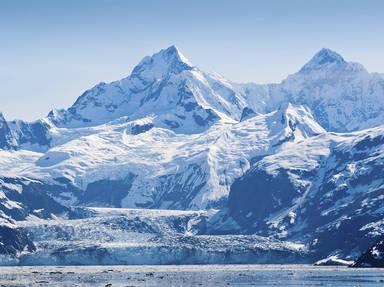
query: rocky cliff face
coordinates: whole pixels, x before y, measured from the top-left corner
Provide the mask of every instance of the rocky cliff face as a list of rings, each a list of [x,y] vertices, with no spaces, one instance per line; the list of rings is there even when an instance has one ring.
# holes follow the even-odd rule
[[[9,127],[7,122],[4,117],[2,113],[0,113],[0,148],[9,150],[10,149],[15,149],[17,145],[16,139],[14,137]]]
[[[345,257],[357,255],[381,234],[383,213],[381,206],[384,182],[381,174],[384,167],[383,151],[384,147],[384,131],[381,127],[371,130],[348,135],[324,134],[314,137],[269,156],[265,157],[255,164],[246,174],[235,181],[229,194],[228,213],[240,225],[243,232],[267,235],[274,235],[291,240],[298,239],[307,241],[320,257],[337,250],[338,254]]]
[[[353,266],[354,267],[384,267],[384,240],[381,240],[371,246],[357,259]]]

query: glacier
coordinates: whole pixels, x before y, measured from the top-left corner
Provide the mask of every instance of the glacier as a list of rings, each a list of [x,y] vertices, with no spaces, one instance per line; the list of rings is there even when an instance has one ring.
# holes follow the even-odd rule
[[[204,72],[189,61],[175,45],[143,59],[126,78],[110,83],[101,83],[83,93],[69,109],[53,110],[44,118],[33,122],[8,121],[0,113],[0,263],[8,265],[22,264],[158,264],[191,263],[307,263],[333,257],[354,261],[382,235],[384,230],[382,201],[384,197],[383,157],[384,141],[384,79],[379,73],[368,73],[362,65],[348,61],[332,50],[322,49],[298,71],[277,84],[234,83],[217,74]]]

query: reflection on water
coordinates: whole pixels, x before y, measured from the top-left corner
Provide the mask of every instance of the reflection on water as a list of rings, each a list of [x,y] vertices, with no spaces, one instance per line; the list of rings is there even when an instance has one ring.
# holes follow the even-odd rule
[[[138,286],[238,286],[244,287],[249,286],[335,286],[339,287],[348,286],[384,286],[384,269],[354,269],[343,267],[315,267],[307,265],[182,265],[180,266],[76,266],[54,267],[0,267],[0,285],[9,286]]]

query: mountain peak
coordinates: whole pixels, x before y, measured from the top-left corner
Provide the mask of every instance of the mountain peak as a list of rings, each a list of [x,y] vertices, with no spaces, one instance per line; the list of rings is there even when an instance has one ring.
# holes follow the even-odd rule
[[[336,52],[330,49],[326,48],[322,48],[321,50],[314,55],[313,59],[316,59],[324,62],[320,63],[318,64],[320,64],[328,62],[345,62],[344,58],[339,54]]]
[[[300,71],[314,70],[330,65],[337,65],[346,63],[346,62],[342,56],[336,52],[332,50],[325,48],[323,48],[315,54],[308,63],[304,65],[302,69]]]
[[[179,61],[180,61],[192,67],[193,67],[193,64],[184,56],[176,45],[173,45],[169,47],[160,51],[159,53],[161,53],[165,54],[169,57],[171,58],[174,57]]]
[[[185,57],[175,45],[173,45],[165,49],[163,49],[156,53],[151,56],[146,57],[133,69],[132,74],[133,77],[138,77],[147,80],[152,80],[162,78],[170,74],[177,74],[185,70],[189,70],[193,69],[194,65]]]
[[[1,112],[0,113],[0,149],[14,149],[17,147],[17,143],[16,140],[13,135],[6,120]]]
[[[297,126],[301,131],[301,136],[307,137],[319,134],[326,132],[314,118],[310,110],[307,106],[303,105],[295,105],[289,102],[286,102],[281,104],[275,114],[275,118],[282,124],[287,126],[290,130],[295,131]]]

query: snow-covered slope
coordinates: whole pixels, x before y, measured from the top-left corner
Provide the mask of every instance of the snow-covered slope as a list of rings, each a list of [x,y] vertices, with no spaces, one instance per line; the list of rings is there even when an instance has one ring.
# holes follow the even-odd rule
[[[384,194],[384,126],[351,134],[338,134],[328,133],[306,139],[299,143],[286,145],[285,149],[262,159],[243,176],[235,181],[231,188],[227,213],[231,216],[240,227],[241,232],[252,233],[256,232],[261,235],[272,235],[291,240],[300,239],[307,242],[320,258],[335,254],[345,257],[355,258],[383,233],[383,225],[384,211],[382,205]]]
[[[21,229],[18,223],[21,220],[25,220],[28,216],[33,216],[41,218],[51,218],[57,216],[78,216],[78,214],[70,208],[61,205],[47,195],[47,190],[55,187],[47,185],[39,181],[16,177],[8,178],[0,176],[0,265],[5,264],[14,264],[16,257],[22,256],[22,254],[36,251],[35,246],[27,232]]]
[[[384,79],[377,73],[368,73],[361,64],[345,61],[343,57],[335,52],[328,49],[322,49],[306,64],[296,73],[290,76],[279,84],[261,85],[250,84],[238,85],[238,89],[245,95],[248,106],[256,112],[264,113],[276,109],[281,103],[288,102],[309,107],[317,120],[326,130],[343,132],[352,131],[378,126],[384,123]]]
[[[45,119],[39,120],[32,122],[27,122],[20,120],[13,121],[7,122],[2,113],[0,113],[0,149],[7,150],[23,149],[35,151],[43,151],[48,149],[51,145],[51,133],[53,132],[54,126],[49,120]]]
[[[384,213],[380,204],[383,198],[384,79],[378,74],[370,74],[361,65],[345,61],[342,56],[328,49],[321,50],[302,69],[279,84],[262,85],[233,83],[217,75],[204,72],[187,60],[174,45],[140,61],[127,78],[110,83],[102,83],[87,91],[68,109],[51,111],[46,118],[30,123],[22,121],[7,122],[0,113],[0,225],[7,229],[7,237],[0,238],[0,245],[14,240],[19,243],[0,250],[13,256],[24,256],[29,263],[38,257],[46,263],[54,250],[61,250],[54,237],[63,231],[69,239],[80,242],[78,248],[66,244],[63,249],[79,250],[86,243],[79,233],[67,232],[77,220],[93,226],[114,221],[115,217],[97,210],[97,216],[84,207],[145,208],[137,222],[148,221],[156,225],[147,209],[208,210],[210,215],[188,217],[191,225],[199,225],[199,237],[188,238],[171,229],[172,236],[162,236],[147,256],[153,256],[160,245],[169,248],[175,244],[184,251],[192,244],[211,244],[212,248],[223,250],[227,244],[246,244],[247,256],[252,254],[252,240],[263,242],[270,239],[257,237],[253,234],[277,237],[271,246],[285,246],[280,240],[305,243],[315,260],[331,256],[354,258],[383,233],[382,220]],[[103,244],[92,250],[84,248],[83,256],[108,250],[106,262],[111,263],[120,249]],[[47,246],[49,252],[35,251],[31,240],[39,246]],[[40,235],[45,225],[54,226],[44,234],[45,242]],[[171,256],[167,262],[184,257],[182,252]],[[64,262],[73,262],[70,251]],[[239,262],[236,254],[231,262]],[[177,222],[173,216],[169,224]],[[208,254],[202,248],[199,254]]]
[[[203,72],[188,61],[174,45],[155,54],[151,57],[145,57],[133,70],[130,76],[121,80],[109,84],[101,83],[86,92],[67,110],[53,110],[48,117],[57,125],[61,127],[76,127],[93,126],[105,123],[123,116],[127,116],[129,120],[135,120],[151,116],[151,124],[157,127],[167,128],[176,132],[189,133],[196,133],[205,130],[220,119],[230,120],[238,120],[245,105],[241,97],[232,90],[230,85],[223,80]]]
[[[9,126],[2,113],[0,113],[0,148],[3,149],[7,149],[7,150],[16,148],[17,144],[17,142],[13,135]]]
[[[231,82],[218,75],[204,72],[187,60],[174,45],[149,57],[145,57],[133,70],[129,77],[110,83],[100,83],[80,96],[70,108],[63,110],[52,110],[47,118],[31,123],[20,121],[7,122],[13,134],[12,144],[28,150],[43,151],[55,146],[51,139],[57,134],[56,128],[79,128],[92,127],[120,120],[145,122],[145,126],[138,125],[132,131],[137,133],[149,129],[154,126],[172,130],[176,133],[188,134],[201,133],[217,122],[235,122],[260,114],[270,113],[289,103],[307,106],[312,112],[317,122],[327,130],[345,132],[377,126],[384,122],[384,80],[381,74],[367,72],[362,65],[345,61],[343,57],[328,49],[322,49],[296,73],[290,76],[279,84],[260,85],[254,84],[239,84]],[[0,132],[0,138],[8,134],[5,130]]]
[[[32,122],[27,122],[19,120],[8,122],[8,124],[17,143],[17,148],[23,149],[41,151],[47,150],[51,145],[51,134],[54,127],[52,123],[46,119],[42,119]]]
[[[0,169],[2,174],[10,177],[15,175],[35,178],[55,184],[67,184],[68,193],[50,191],[59,201],[71,197],[71,204],[84,204],[94,206],[134,207],[188,209],[199,209],[223,204],[233,181],[247,170],[257,158],[273,153],[288,144],[325,132],[314,120],[309,110],[304,107],[289,105],[281,106],[279,110],[265,115],[260,115],[241,122],[234,123],[218,122],[204,132],[197,134],[179,134],[167,129],[155,127],[140,133],[132,132],[133,127],[146,127],[148,119],[125,122],[114,122],[84,131],[72,130],[76,138],[57,145],[44,153],[3,152],[4,162]],[[64,134],[69,131],[57,131]]]

